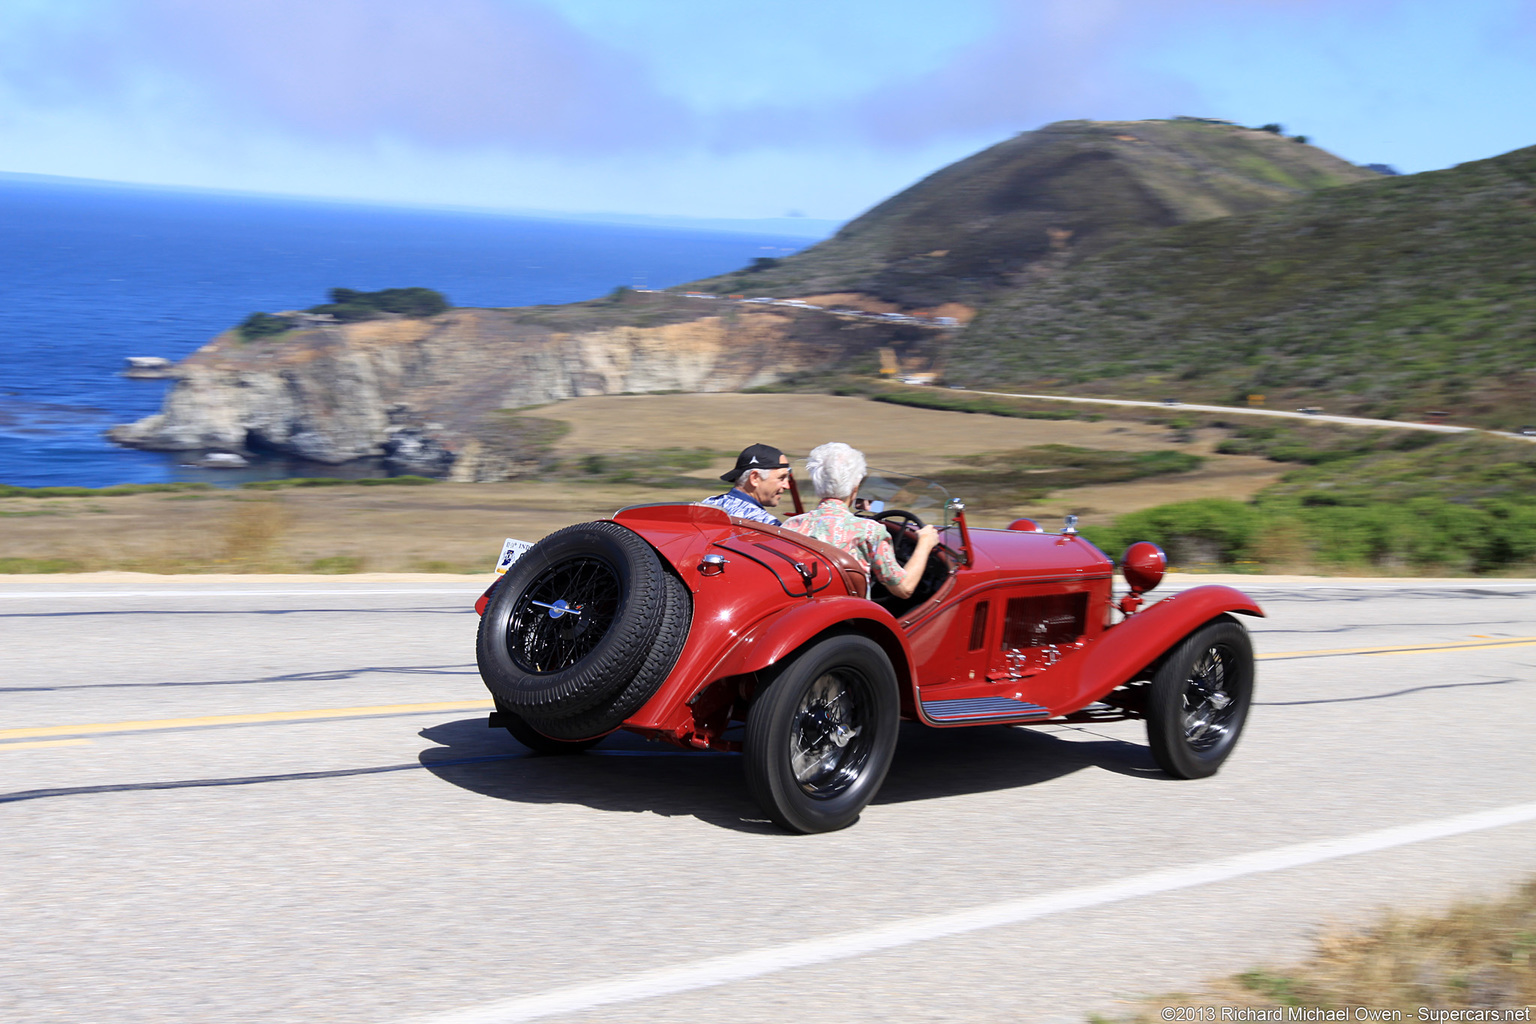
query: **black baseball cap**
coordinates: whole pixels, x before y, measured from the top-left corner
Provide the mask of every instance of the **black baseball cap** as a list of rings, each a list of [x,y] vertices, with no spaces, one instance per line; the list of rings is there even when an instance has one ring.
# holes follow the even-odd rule
[[[721,480],[734,484],[744,472],[755,469],[764,470],[787,468],[788,462],[783,452],[776,448],[765,444],[753,444],[744,449],[738,457],[735,467],[720,476]]]

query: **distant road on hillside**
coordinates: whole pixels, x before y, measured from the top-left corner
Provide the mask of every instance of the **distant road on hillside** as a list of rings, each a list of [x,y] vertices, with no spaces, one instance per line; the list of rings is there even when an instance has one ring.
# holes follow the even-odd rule
[[[1501,431],[1485,431],[1470,427],[1312,413],[1226,406],[1133,400],[1089,398],[1069,396],[988,391],[956,388],[972,394],[1040,400],[1136,407],[1177,408],[1202,412],[1242,415],[1276,417],[1335,423],[1357,426],[1427,431],[1443,433],[1460,433],[1477,432],[1536,443],[1536,437]]]

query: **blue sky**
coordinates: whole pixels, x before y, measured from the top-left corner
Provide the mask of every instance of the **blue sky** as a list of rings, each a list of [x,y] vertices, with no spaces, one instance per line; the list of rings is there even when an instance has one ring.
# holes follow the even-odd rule
[[[506,208],[714,217],[846,219],[939,167],[1016,132],[1065,118],[1134,119],[1198,113],[1256,125],[1277,121],[1353,162],[1388,162],[1407,172],[1443,167],[1536,143],[1536,0],[857,0],[0,0],[0,171],[361,199]]]

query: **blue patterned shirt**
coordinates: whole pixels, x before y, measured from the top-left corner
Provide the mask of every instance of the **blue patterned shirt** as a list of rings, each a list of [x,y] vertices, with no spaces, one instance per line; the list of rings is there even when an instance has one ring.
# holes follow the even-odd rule
[[[728,492],[703,499],[698,503],[718,508],[733,516],[757,521],[772,525],[779,525],[779,520],[767,512],[762,505],[749,495],[734,487]]]

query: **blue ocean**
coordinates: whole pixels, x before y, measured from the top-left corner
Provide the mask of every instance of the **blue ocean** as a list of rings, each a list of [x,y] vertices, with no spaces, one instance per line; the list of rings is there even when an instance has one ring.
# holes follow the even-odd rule
[[[183,357],[254,311],[294,310],[323,302],[332,286],[364,290],[416,286],[440,290],[454,305],[499,307],[576,301],[603,295],[617,286],[664,287],[740,267],[755,257],[784,255],[809,243],[804,237],[544,219],[506,215],[134,188],[0,176],[0,483],[29,486],[205,480],[223,485],[256,477],[383,475],[367,464],[332,467],[277,460],[237,472],[183,466],[185,455],[125,450],[102,439],[105,428],[156,412],[170,383],[122,378],[126,356]]]

